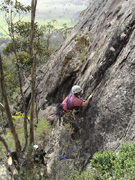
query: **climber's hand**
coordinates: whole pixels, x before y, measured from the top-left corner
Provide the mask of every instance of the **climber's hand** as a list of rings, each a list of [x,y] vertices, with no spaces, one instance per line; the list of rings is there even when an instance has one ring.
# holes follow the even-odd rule
[[[89,101],[91,99],[93,95],[92,94],[88,97]]]

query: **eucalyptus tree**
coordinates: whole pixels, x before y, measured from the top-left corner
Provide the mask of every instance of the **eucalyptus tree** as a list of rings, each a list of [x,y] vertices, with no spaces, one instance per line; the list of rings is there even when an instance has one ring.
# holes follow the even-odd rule
[[[3,11],[5,16],[5,20],[7,24],[8,28],[8,31],[5,30],[5,31],[9,36],[11,40],[11,43],[12,51],[14,55],[16,63],[15,63],[18,75],[20,91],[23,103],[24,111],[25,114],[24,119],[24,126],[25,142],[26,140],[25,147],[27,144],[28,133],[27,130],[27,116],[28,110],[26,108],[25,99],[25,95],[24,95],[22,87],[23,87],[22,72],[20,68],[18,54],[18,41],[16,39],[16,35],[14,29],[14,23],[21,20],[23,15],[27,13],[31,10],[31,7],[29,6],[25,6],[18,1],[7,0],[3,0],[2,2],[1,11]]]
[[[44,36],[45,40],[45,46],[46,52],[50,53],[49,52],[50,45],[51,41],[51,38],[53,35],[56,30],[57,32],[57,29],[55,27],[55,23],[57,23],[57,20],[54,19],[54,20],[47,22],[47,24],[46,25],[42,25],[41,27],[42,33],[43,31],[45,38]]]
[[[30,38],[31,24],[32,23],[23,21],[19,21],[14,24],[14,30],[16,45],[16,49],[18,56],[18,61],[21,72],[23,71],[25,76],[24,76],[25,78],[29,76],[30,76],[30,70],[32,62],[30,55],[29,47],[30,45]],[[45,43],[43,40],[44,33],[40,27],[37,23],[34,23],[34,42],[33,40],[34,53],[36,56],[36,60],[37,58],[36,64],[37,66],[41,65],[42,61],[42,58],[44,58],[46,53],[45,52]],[[7,45],[3,50],[4,55],[9,56],[13,54],[14,52],[14,50],[13,46],[14,42],[10,41]],[[12,62],[16,64],[16,60],[15,57],[12,57]],[[45,60],[44,61],[45,63]]]
[[[72,29],[72,27],[68,27],[66,23],[64,23],[62,29],[61,27],[60,31],[62,34],[63,39],[65,40],[67,38],[70,33]]]
[[[36,65],[36,54],[37,50],[39,55],[43,49],[40,47],[38,50],[39,44],[39,38],[43,34],[38,31],[35,33],[37,26],[34,22],[35,20],[35,16],[37,0],[32,0],[31,3],[31,7],[29,6],[25,6],[18,1],[7,0],[3,0],[1,4],[1,10],[4,12],[6,21],[8,26],[8,31],[5,32],[10,36],[11,40],[10,42],[4,50],[3,52],[7,55],[11,55],[10,54],[14,55],[14,60],[16,67],[18,75],[18,80],[23,104],[24,114],[24,126],[25,142],[24,149],[25,149],[28,143],[27,119],[28,113],[31,106],[31,111],[30,130],[30,145],[34,140],[33,122],[34,116],[34,111],[35,95]],[[25,95],[23,91],[23,77],[24,73],[22,73],[28,71],[28,69],[31,69],[31,81],[31,98],[30,102],[28,106],[26,106],[26,99]],[[31,22],[23,22],[22,19],[24,15],[31,11]],[[37,36],[38,41],[37,41],[34,46],[34,40]]]
[[[19,140],[18,135],[15,128],[12,118],[9,105],[7,97],[5,84],[4,77],[3,69],[2,64],[2,59],[0,54],[0,80],[2,95],[4,103],[5,110],[7,115],[8,124],[10,128],[12,134],[15,142],[16,151],[19,152],[21,151],[21,145]],[[0,141],[2,141],[4,145],[5,146],[7,151],[9,150],[8,146],[7,146],[6,142],[3,137],[0,136]]]
[[[32,0],[31,3],[32,8],[31,11],[31,26],[30,41],[30,55],[32,60],[31,73],[31,106],[30,121],[30,143],[31,145],[34,141],[34,114],[35,98],[36,92],[35,92],[36,76],[36,56],[34,54],[34,31],[35,33],[34,28],[35,14],[36,12],[37,0]]]

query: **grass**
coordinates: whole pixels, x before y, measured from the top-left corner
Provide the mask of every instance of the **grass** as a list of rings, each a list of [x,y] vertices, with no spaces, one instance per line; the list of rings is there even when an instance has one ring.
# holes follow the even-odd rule
[[[53,20],[51,19],[56,19],[58,23],[56,24],[56,28],[61,28],[63,24],[65,24],[66,23],[68,27],[73,27],[77,22],[78,17],[81,12],[82,11],[87,8],[86,7],[85,5],[76,5],[69,3],[69,0],[65,1],[61,0],[58,1],[54,0],[45,0],[47,1],[41,0],[40,3],[37,4],[36,17],[36,21],[37,21],[39,25],[43,25],[47,23],[47,22]],[[1,13],[0,16],[0,26],[1,26],[6,30],[7,30],[7,26],[5,20],[4,22],[4,18]],[[24,17],[23,20],[30,21],[30,13]],[[0,27],[0,33],[1,33],[5,35],[6,33]],[[25,2],[25,5],[28,5],[28,3]]]
[[[34,127],[34,133],[35,139],[35,143],[40,144],[40,143],[43,144],[44,139],[46,135],[49,136],[49,134],[51,131],[53,127],[50,125],[48,121],[43,118],[43,119],[40,120],[37,126],[38,127]],[[23,114],[19,114],[19,115],[15,117],[14,115],[13,119],[14,117],[14,122],[16,129],[17,133],[19,137],[20,142],[22,146],[22,148],[25,142],[24,134],[23,121]],[[9,129],[8,128],[5,136],[5,139],[11,151],[14,151],[15,149],[14,141],[11,133]],[[0,143],[0,155],[4,153],[2,152],[5,152],[5,148],[1,142]],[[28,132],[29,130],[29,122],[28,124]],[[41,136],[44,134],[44,137]]]
[[[1,28],[7,29],[7,26],[5,21],[4,20],[3,16],[0,14],[0,33],[5,34],[5,31]]]

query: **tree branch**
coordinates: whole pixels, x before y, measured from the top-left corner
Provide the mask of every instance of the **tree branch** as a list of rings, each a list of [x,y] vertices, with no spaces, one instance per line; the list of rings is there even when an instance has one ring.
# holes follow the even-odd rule
[[[0,102],[0,108],[4,109],[4,105]]]
[[[7,152],[9,152],[9,149],[7,144],[4,138],[0,136],[0,140],[3,144],[5,147]]]

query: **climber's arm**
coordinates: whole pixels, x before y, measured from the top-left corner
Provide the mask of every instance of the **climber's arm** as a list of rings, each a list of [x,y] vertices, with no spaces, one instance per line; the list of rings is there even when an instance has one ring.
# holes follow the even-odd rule
[[[92,97],[92,93],[87,99],[87,100],[82,103],[83,108],[84,107],[88,107],[87,106],[89,102]]]

